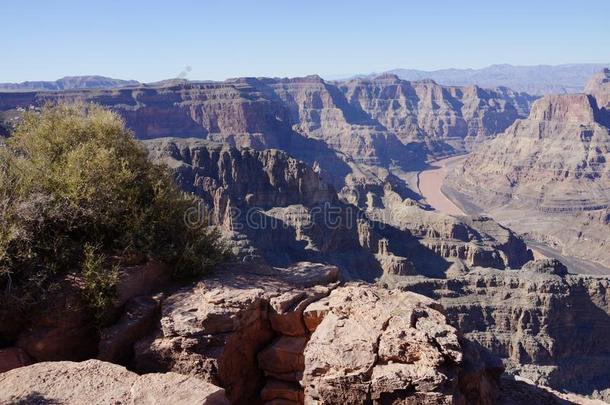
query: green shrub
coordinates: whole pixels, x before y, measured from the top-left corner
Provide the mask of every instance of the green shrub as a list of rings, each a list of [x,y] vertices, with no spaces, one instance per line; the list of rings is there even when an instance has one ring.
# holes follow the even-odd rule
[[[173,182],[169,170],[148,160],[146,151],[124,127],[122,120],[114,113],[95,105],[61,105],[45,107],[41,113],[27,113],[5,144],[0,145],[0,285],[6,294],[18,293],[36,302],[37,289],[43,289],[46,282],[55,276],[71,272],[81,273],[87,282],[87,294],[92,306],[99,309],[112,293],[116,265],[129,264],[134,258],[157,259],[167,264],[175,278],[189,277],[203,273],[212,265],[227,258],[227,250],[222,244],[217,233],[202,225],[195,228],[185,225],[184,213],[198,202],[194,198],[181,192]]]
[[[119,277],[119,269],[117,265],[108,266],[108,261],[105,255],[99,252],[100,248],[89,245],[84,246],[84,255],[82,265],[82,276],[85,282],[84,293],[86,299],[98,325],[104,324],[112,306],[112,302],[117,294],[117,284]]]

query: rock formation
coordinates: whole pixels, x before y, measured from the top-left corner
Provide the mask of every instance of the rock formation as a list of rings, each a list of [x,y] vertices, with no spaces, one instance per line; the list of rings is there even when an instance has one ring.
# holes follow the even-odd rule
[[[296,261],[324,261],[342,265],[354,275],[368,279],[374,278],[378,269],[372,253],[361,248],[356,225],[360,214],[358,210],[339,201],[333,187],[321,179],[319,175],[305,164],[278,150],[257,151],[252,149],[239,149],[206,141],[184,140],[163,140],[147,142],[152,158],[168,163],[174,170],[178,184],[186,191],[192,192],[201,198],[204,204],[199,211],[193,212],[193,221],[209,220],[212,224],[219,225],[233,242],[235,252],[241,259],[250,261],[263,259],[272,265],[285,266]]]
[[[417,82],[411,82],[399,79],[396,75],[387,74],[373,79],[355,79],[341,84],[341,89],[350,103],[361,109],[386,128],[395,133],[402,143],[425,142],[431,150],[442,153],[441,144],[446,143],[458,150],[469,149],[471,144],[479,142],[501,132],[517,119],[526,116],[533,98],[525,94],[520,94],[505,88],[488,90],[475,86],[461,87],[447,87],[441,86],[430,80]]]
[[[550,240],[567,254],[587,258],[610,266],[608,234],[610,230],[610,165],[610,116],[608,110],[599,107],[604,95],[603,78],[608,73],[602,73],[587,88],[596,95],[578,94],[546,96],[535,102],[528,119],[518,120],[501,135],[482,145],[449,174],[446,181],[446,191],[459,198],[466,199],[487,212],[495,219],[520,232],[529,234],[533,238]]]
[[[92,360],[81,362],[42,362],[0,373],[0,403],[59,403],[226,404],[278,403],[371,404],[398,403],[514,404],[528,402],[556,404],[586,402],[580,396],[567,395],[517,379],[501,377],[503,366],[478,345],[486,346],[502,355],[509,348],[508,368],[550,385],[573,377],[567,388],[582,388],[591,377],[600,385],[608,354],[601,336],[607,320],[597,312],[585,310],[579,320],[563,307],[586,308],[587,298],[607,311],[606,286],[593,279],[565,275],[565,268],[555,262],[535,262],[520,271],[482,271],[451,280],[385,276],[397,288],[390,290],[371,284],[338,284],[338,268],[314,263],[299,263],[285,269],[249,264],[231,264],[196,283],[178,289],[159,300],[161,318],[155,318],[151,333],[131,345],[130,369],[149,374],[138,375],[118,365]],[[410,289],[429,295],[436,294],[446,308],[428,297],[404,290]],[[598,320],[599,331],[579,327]],[[586,361],[577,357],[582,350],[589,350]],[[450,323],[464,328],[468,340]],[[569,338],[579,343],[575,348],[566,343]],[[491,296],[481,300],[481,291],[487,291]],[[546,332],[543,325],[558,328]],[[560,365],[551,363],[555,355]]]
[[[0,404],[52,404],[79,405],[87,403],[105,405],[128,404],[157,405],[165,404],[170,405],[229,405],[223,389],[196,378],[174,373],[150,374],[139,376],[121,366],[96,360],[91,360],[79,363],[63,361],[39,363],[0,374]]]
[[[9,307],[0,309],[0,355],[2,371],[36,362],[59,361],[63,360],[80,361],[99,356],[104,361],[121,362],[129,357],[131,345],[149,332],[157,315],[160,297],[148,295],[163,288],[167,288],[167,278],[156,261],[146,264],[122,268],[119,273],[117,292],[110,319],[116,318],[117,322],[110,327],[98,331],[91,317],[91,313],[85,301],[83,279],[74,273],[52,281],[47,291],[45,300],[39,305],[30,309],[27,317]]]
[[[502,269],[509,268],[519,268],[533,258],[524,241],[509,229],[500,225],[488,217],[456,217],[426,210],[409,199],[402,200],[397,193],[388,188],[384,192],[378,207],[367,208],[367,217],[393,227],[378,231],[387,238],[395,252],[399,251],[397,245],[403,243],[405,248],[400,254],[409,258],[420,271],[416,273],[434,277],[444,277],[446,271],[463,271],[469,267],[478,266]],[[405,232],[416,238],[419,249],[412,244],[400,237],[400,231]],[[425,252],[432,252],[434,256],[446,259],[447,265],[433,259]],[[454,264],[448,269],[450,262]]]
[[[384,276],[383,282],[390,287],[417,292],[439,301],[445,310],[449,323],[464,333],[465,337],[479,344],[504,360],[509,372],[532,380],[536,383],[557,389],[600,398],[606,400],[610,399],[610,377],[607,372],[607,365],[610,360],[610,346],[606,337],[610,324],[609,288],[610,280],[606,277],[570,275],[561,263],[553,260],[541,260],[529,263],[518,271],[501,271],[489,269],[476,269],[467,274],[454,276],[449,280],[408,277]]]
[[[417,295],[392,291],[378,290],[364,286],[347,286],[333,291],[330,296],[311,305],[305,309],[304,316],[308,323],[317,325],[304,349],[304,366],[302,382],[306,403],[383,403],[387,401],[415,401],[423,403],[454,403],[466,402],[462,397],[457,365],[465,361],[456,330],[446,324],[442,313],[436,310],[435,303]],[[491,370],[478,382],[479,402],[492,404],[496,399],[491,392],[489,397],[480,397],[483,386],[496,383],[497,370]]]
[[[120,113],[139,139],[147,139],[170,136],[204,138],[257,149],[280,148],[310,163],[317,160],[325,169],[337,172],[340,164],[329,150],[334,150],[358,162],[386,166],[394,163],[412,168],[424,161],[420,148],[410,143],[426,145],[422,153],[435,155],[452,153],[454,147],[463,149],[472,143],[500,132],[517,118],[527,113],[532,97],[506,89],[486,90],[476,87],[461,88],[440,86],[432,82],[406,82],[392,76],[363,81],[357,80],[339,85],[324,81],[318,75],[292,79],[243,78],[217,82],[175,82],[94,90],[73,90],[74,86],[67,86],[68,90],[57,92],[26,92],[0,93],[0,112],[39,106],[46,102],[76,101],[95,102],[111,108]]]
[[[197,376],[225,388],[232,403],[248,403],[258,396],[265,383],[265,378],[257,357],[273,340],[276,335],[303,336],[306,331],[300,315],[308,303],[329,294],[339,276],[337,267],[303,263],[287,269],[274,269],[266,266],[246,265],[234,265],[192,287],[187,287],[169,296],[162,304],[160,325],[157,332],[135,344],[134,367],[140,372],[171,371]],[[290,369],[282,369],[283,380],[289,379]],[[290,367],[290,362],[282,363],[284,367]]]
[[[231,202],[236,206],[246,205],[268,209],[273,207],[297,204],[310,205],[326,202],[331,202],[336,199],[336,192],[333,187],[322,180],[319,175],[307,165],[279,150],[272,149],[260,151],[253,149],[241,149],[207,141],[169,139],[146,142],[151,158],[166,163],[175,171],[178,184],[186,191],[197,195],[212,206],[214,198]],[[221,210],[214,213],[219,216]]]
[[[596,99],[599,108],[603,108],[610,110],[610,68],[605,68],[596,74],[589,80],[584,89],[584,93],[593,95]]]
[[[225,388],[231,403],[282,402],[287,404],[310,403],[338,404],[347,403],[384,403],[389,399],[427,403],[474,403],[493,403],[499,394],[498,386],[501,367],[465,352],[457,330],[447,324],[439,306],[434,301],[413,293],[384,290],[369,284],[350,284],[337,287],[338,268],[302,263],[289,269],[242,266],[232,266],[193,286],[184,288],[169,296],[162,304],[162,315],[158,331],[135,345],[135,368],[140,371],[175,372],[196,376]]]
[[[285,266],[295,261],[324,261],[340,266],[345,277],[372,280],[384,271],[397,274],[420,274],[442,276],[453,261],[461,261],[466,266],[487,266],[496,268],[519,267],[532,258],[523,241],[511,232],[488,219],[455,218],[428,211],[416,204],[405,203],[389,183],[374,191],[379,201],[358,207],[348,202],[349,197],[338,198],[334,189],[305,164],[278,150],[239,149],[199,140],[166,139],[146,142],[152,157],[171,166],[182,189],[198,195],[206,204],[208,210],[193,214],[208,214],[212,223],[222,226],[228,236],[234,241],[240,257],[251,261],[255,255],[274,265]],[[382,249],[378,248],[383,237],[390,242]]]

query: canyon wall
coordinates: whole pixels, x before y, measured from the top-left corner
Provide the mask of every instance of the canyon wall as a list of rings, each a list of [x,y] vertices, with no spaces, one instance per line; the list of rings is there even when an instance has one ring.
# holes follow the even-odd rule
[[[441,86],[431,81],[409,82],[388,74],[371,80],[358,79],[345,83],[326,82],[318,76],[288,79],[252,78],[231,79],[224,82],[169,82],[158,85],[141,85],[111,89],[98,89],[0,93],[0,112],[39,107],[46,102],[76,101],[93,102],[109,107],[122,115],[127,125],[141,139],[175,136],[180,137],[195,137],[226,142],[238,146],[251,146],[259,149],[272,147],[281,148],[297,156],[305,144],[315,147],[315,140],[358,161],[386,165],[394,161],[409,168],[426,158],[413,154],[422,150],[410,144],[421,144],[425,147],[423,153],[433,156],[455,153],[469,148],[473,144],[501,132],[516,119],[526,115],[534,97],[504,88],[484,89],[474,86],[460,88]]]
[[[324,181],[314,169],[278,150],[258,150],[234,147],[201,140],[165,139],[145,142],[152,158],[170,165],[181,188],[200,197],[204,205],[198,215],[221,227],[234,244],[236,253],[245,260],[262,260],[275,265],[284,265],[303,260],[328,262],[339,266],[347,277],[371,281],[385,272],[442,276],[451,268],[459,272],[473,266],[487,266],[497,268],[518,268],[532,258],[524,242],[511,231],[486,218],[456,218],[428,211],[424,207],[392,190],[392,183],[381,185],[377,195],[363,196],[371,202],[362,206],[338,195],[332,185]]]
[[[477,269],[466,275],[458,276],[446,280],[385,276],[382,283],[389,287],[413,291],[437,300],[443,305],[450,323],[464,333],[465,337],[478,343],[494,354],[504,359],[508,371],[532,380],[539,384],[608,400],[610,399],[610,380],[606,366],[610,360],[610,346],[606,337],[610,326],[610,310],[609,279],[604,277],[569,275],[565,266],[555,260],[539,260],[528,264],[518,271],[500,271],[488,269]]]
[[[585,258],[610,266],[608,236],[610,230],[610,110],[604,107],[609,89],[607,85],[608,70],[595,77],[587,88],[593,94],[549,95],[535,102],[527,119],[517,120],[503,133],[478,148],[449,174],[445,185],[450,194],[459,196],[490,214],[495,219],[520,232],[554,246],[565,254]]]

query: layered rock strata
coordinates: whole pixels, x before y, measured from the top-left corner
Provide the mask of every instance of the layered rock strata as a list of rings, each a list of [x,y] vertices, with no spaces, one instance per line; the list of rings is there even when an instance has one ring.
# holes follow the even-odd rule
[[[445,310],[449,323],[463,332],[465,337],[479,344],[504,360],[509,372],[529,379],[538,384],[608,400],[610,381],[607,371],[607,365],[610,360],[610,346],[606,338],[610,325],[610,298],[609,294],[610,280],[604,277],[583,276],[568,274],[566,267],[556,260],[545,259],[528,263],[520,271],[501,271],[489,269],[476,269],[467,274],[444,280],[409,277],[384,276],[383,283],[391,287],[420,293],[438,301]]]
[[[526,116],[534,98],[524,93],[514,92],[506,88],[490,89],[483,89],[477,86],[457,87],[441,86],[430,80],[411,82],[399,79],[396,75],[387,74],[373,79],[355,79],[341,84],[341,89],[350,103],[360,108],[386,128],[394,132],[403,143],[421,141],[426,142],[432,150],[439,149],[441,144],[445,142],[458,149],[462,150],[503,131],[518,118]]]
[[[608,109],[602,108],[608,88],[604,81],[607,73],[602,73],[587,89],[595,94],[577,94],[546,96],[535,102],[528,119],[518,120],[502,134],[482,145],[448,175],[444,188],[446,192],[456,198],[468,211],[483,210],[500,222],[534,239],[553,245],[565,254],[592,260],[610,267],[609,240],[610,224],[610,114]]]
[[[304,163],[276,150],[239,149],[206,141],[167,139],[146,142],[152,158],[169,165],[174,171],[178,183],[183,189],[200,197],[209,211],[194,212],[196,221],[197,215],[206,214],[211,223],[221,226],[231,238],[239,256],[246,260],[262,259],[273,265],[285,266],[295,261],[323,261],[340,266],[346,278],[372,280],[385,272],[400,274],[419,274],[443,276],[452,263],[458,261],[457,267],[486,266],[497,268],[517,268],[532,258],[521,238],[487,218],[455,218],[428,211],[424,207],[409,199],[402,199],[399,184],[389,182],[356,197],[344,194],[338,199],[335,189]]]
[[[403,167],[413,167],[424,162],[422,154],[441,155],[455,152],[502,131],[516,119],[526,115],[533,97],[501,88],[492,90],[475,87],[444,87],[431,81],[409,82],[390,75],[368,80],[360,79],[341,84],[326,82],[317,76],[290,79],[248,78],[231,79],[224,82],[168,82],[155,85],[137,85],[112,89],[78,90],[0,93],[0,113],[40,106],[46,102],[95,102],[111,108],[123,116],[127,125],[141,140],[171,136],[204,138],[257,149],[280,148],[312,163],[318,160],[325,169],[340,175],[345,168],[332,151],[337,151],[345,157],[362,163],[385,166],[397,164]],[[423,149],[410,144],[424,145]]]

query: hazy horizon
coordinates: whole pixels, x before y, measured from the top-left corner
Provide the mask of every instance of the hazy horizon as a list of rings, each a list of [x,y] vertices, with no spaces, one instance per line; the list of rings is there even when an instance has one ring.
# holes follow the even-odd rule
[[[30,79],[17,82],[0,81],[0,84],[10,83],[14,83],[18,84],[28,82],[46,81],[52,82],[71,77],[91,77],[96,76],[119,80],[131,80],[138,81],[142,83],[153,83],[157,81],[171,80],[178,78],[183,78],[192,81],[223,81],[234,78],[243,77],[259,77],[282,78],[290,78],[317,75],[321,77],[325,80],[333,80],[348,79],[352,77],[379,75],[397,70],[409,70],[432,73],[444,71],[457,70],[472,70],[476,71],[497,66],[501,66],[505,65],[520,68],[543,67],[551,67],[597,65],[610,67],[610,63],[603,63],[599,62],[593,63],[581,62],[583,63],[566,63],[551,65],[544,64],[532,65],[516,65],[505,63],[496,63],[481,67],[448,67],[437,69],[418,69],[407,67],[398,67],[376,72],[354,72],[342,74],[322,75],[316,72],[314,72],[299,76],[273,76],[267,75],[257,76],[251,75],[235,76],[218,79],[214,79],[190,77],[186,68],[176,76],[172,77],[162,78],[151,82],[140,80],[136,77],[118,77],[106,75],[102,72],[94,72],[85,74],[65,75],[60,77],[45,79]]]

